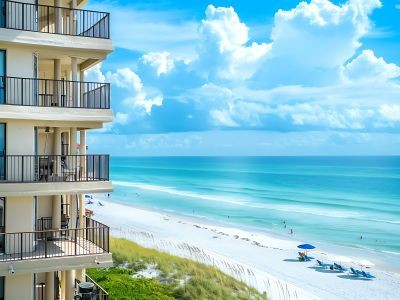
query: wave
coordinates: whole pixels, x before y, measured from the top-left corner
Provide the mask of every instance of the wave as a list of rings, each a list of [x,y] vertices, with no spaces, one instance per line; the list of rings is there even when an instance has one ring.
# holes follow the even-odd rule
[[[348,212],[323,208],[314,208],[295,205],[287,205],[271,204],[255,203],[229,196],[225,196],[204,194],[189,191],[181,190],[168,186],[162,186],[147,184],[138,182],[116,181],[112,183],[118,186],[131,187],[149,191],[159,192],[177,196],[220,202],[243,206],[251,208],[262,209],[268,209],[277,211],[301,213],[305,214],[335,218],[353,218],[357,219],[362,215],[355,212]]]
[[[232,197],[221,196],[215,195],[209,195],[201,194],[193,192],[181,190],[177,190],[177,189],[173,187],[153,185],[136,182],[117,181],[113,181],[114,186],[115,185],[127,187],[132,187],[144,190],[160,192],[178,196],[193,198],[211,201],[215,201],[233,204],[240,205],[244,205],[248,203],[247,201],[236,199]]]
[[[395,255],[400,256],[400,252],[390,251],[385,250],[381,250],[381,252]]]
[[[379,222],[384,223],[395,224],[399,224],[400,226],[400,221],[387,220],[375,219],[364,219],[367,221]]]
[[[356,218],[361,216],[361,214],[356,212],[348,212],[336,210],[319,208],[315,208],[300,206],[296,206],[292,205],[288,206],[283,205],[255,204],[249,204],[249,206],[256,208],[262,208],[275,210],[280,211],[289,212],[293,212],[307,214],[319,216],[337,218]]]

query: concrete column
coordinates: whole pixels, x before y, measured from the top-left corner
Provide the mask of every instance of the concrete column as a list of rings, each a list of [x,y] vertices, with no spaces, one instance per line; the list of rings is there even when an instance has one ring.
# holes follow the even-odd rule
[[[60,296],[61,300],[65,300],[66,298],[66,271],[61,271],[60,274],[60,289],[61,291]]]
[[[56,8],[55,11],[55,33],[62,33],[62,27],[63,23],[62,10],[61,8]],[[54,6],[59,7],[61,7],[61,0],[54,0]]]
[[[67,270],[69,271],[65,271],[65,300],[69,300],[73,299],[74,295],[74,285],[75,271],[73,270]]]
[[[62,86],[59,80],[61,80],[61,60],[59,59],[54,59],[54,81],[55,79],[53,90],[54,95],[54,99],[52,101],[52,105],[55,106],[60,106],[61,100],[60,102],[61,94],[61,86]]]
[[[77,195],[71,195],[70,198],[70,219],[70,227],[71,229],[75,229],[77,225],[78,209],[78,199],[79,199]]]
[[[71,80],[74,81],[72,84],[72,101],[73,107],[77,107],[79,103],[79,92],[80,86],[79,88],[79,83],[76,83],[77,80],[78,82],[78,62],[76,57],[71,57]]]
[[[84,228],[85,224],[84,222],[85,210],[85,202],[84,195],[82,194],[80,195],[79,196],[79,213],[78,211],[79,217],[79,228]]]
[[[61,160],[59,155],[63,154],[62,153],[61,136],[62,133],[61,128],[54,128],[53,141],[53,155],[55,155],[54,159],[53,172],[55,174],[60,174],[61,168]]]
[[[61,78],[61,59],[54,59],[54,79],[56,80],[60,80]]]
[[[77,153],[77,129],[76,127],[72,127],[71,129],[70,127],[70,154],[72,155],[76,155]]]
[[[86,91],[84,82],[85,80],[85,71],[80,68],[79,78],[80,84],[80,97],[78,105],[80,107],[87,107],[87,103],[85,101],[84,94]]]
[[[55,195],[53,196],[52,207],[52,226],[54,230],[57,230],[61,228],[61,196],[59,195]]]
[[[71,10],[70,13],[70,22],[69,27],[70,25],[69,31],[70,29],[70,34],[74,35],[77,34],[77,24],[76,15],[75,17],[76,12],[73,10]],[[72,0],[70,4],[70,8],[72,9],[76,9],[77,7],[77,2],[76,0]]]
[[[54,286],[55,288],[54,276],[54,272],[46,272],[45,277],[45,299],[48,300],[53,300],[55,299]]]

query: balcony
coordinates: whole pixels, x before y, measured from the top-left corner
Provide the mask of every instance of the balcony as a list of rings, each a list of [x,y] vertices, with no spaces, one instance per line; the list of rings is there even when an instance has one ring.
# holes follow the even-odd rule
[[[4,183],[34,183],[57,182],[76,182],[109,181],[109,155],[5,155],[0,157],[0,185]]]
[[[8,233],[0,233],[0,263],[3,262],[44,259],[77,256],[109,254],[109,227],[92,219],[85,218],[86,225],[85,228],[53,230],[44,230],[28,232]]]
[[[1,2],[4,17],[0,21],[0,28],[55,34],[106,39],[110,39],[110,13],[94,11],[44,5],[40,5],[6,0],[1,1]]]
[[[67,108],[98,109],[110,109],[110,83],[85,82],[62,80],[26,78],[0,76],[0,104],[19,106],[54,107]]]

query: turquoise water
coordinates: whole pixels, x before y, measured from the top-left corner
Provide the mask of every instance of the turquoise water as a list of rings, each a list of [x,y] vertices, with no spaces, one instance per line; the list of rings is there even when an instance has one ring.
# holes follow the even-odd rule
[[[111,176],[114,184],[115,192],[111,197],[123,203],[190,216],[200,217],[237,226],[253,228],[260,231],[267,231],[288,236],[291,228],[296,238],[355,248],[368,249],[400,258],[400,228],[400,157],[218,157],[181,157],[139,158],[113,157],[111,161]]]

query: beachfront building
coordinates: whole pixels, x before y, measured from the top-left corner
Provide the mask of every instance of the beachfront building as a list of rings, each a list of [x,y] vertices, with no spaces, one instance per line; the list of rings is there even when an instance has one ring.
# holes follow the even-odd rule
[[[111,266],[112,259],[109,249],[109,227],[85,216],[85,194],[111,192],[112,186],[109,177],[109,156],[102,154],[87,154],[86,136],[87,130],[101,128],[105,122],[113,121],[110,106],[110,86],[106,83],[85,81],[85,70],[99,63],[113,50],[109,34],[110,18],[108,13],[84,10],[85,0],[0,0],[0,299],[13,300],[44,299],[49,300],[60,299],[64,300],[79,299],[78,293],[90,292],[93,288],[104,299],[108,298],[104,292],[86,276],[84,269]]]

